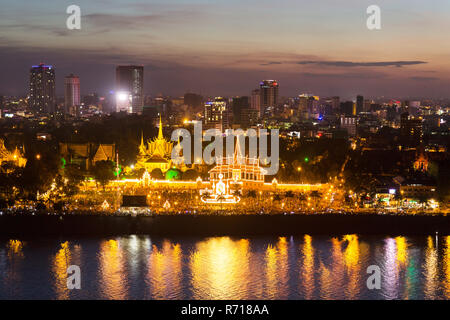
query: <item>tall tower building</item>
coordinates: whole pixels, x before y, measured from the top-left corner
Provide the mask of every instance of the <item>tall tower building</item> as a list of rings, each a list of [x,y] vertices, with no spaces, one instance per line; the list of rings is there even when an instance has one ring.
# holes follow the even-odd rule
[[[279,94],[279,85],[277,81],[275,80],[265,80],[260,83],[261,106],[264,110],[270,109],[274,109],[277,106]]]
[[[205,105],[205,112],[204,121],[205,129],[214,129],[212,128],[218,129],[222,131],[225,129],[229,128],[229,113],[226,99],[221,97],[215,97],[214,101],[206,102]]]
[[[55,111],[56,104],[55,87],[55,71],[52,65],[45,65],[41,63],[41,64],[33,66],[30,70],[30,89],[29,106],[34,112],[41,113],[51,113]]]
[[[75,108],[76,109],[80,104],[80,82],[79,77],[72,74],[70,75],[65,77],[64,85],[65,87],[65,112],[67,113],[71,111],[71,109]]]
[[[400,137],[402,145],[406,147],[416,147],[423,142],[423,119],[420,117],[414,117],[410,115],[406,112],[401,115],[400,132]]]
[[[336,96],[332,97],[332,110],[335,112],[339,110],[340,110],[340,98],[339,96]]]
[[[319,98],[318,96],[314,96],[309,94],[303,94],[299,96],[299,103],[298,112],[299,116],[304,118],[306,119],[310,118],[311,115],[316,113],[318,112]]]
[[[243,119],[242,118],[244,109],[249,109],[250,107],[249,100],[248,96],[245,96],[241,97],[234,97],[232,100],[232,108],[233,120],[233,124],[241,124]]]
[[[364,97],[360,95],[358,95],[356,101],[356,114],[360,114],[359,113],[364,111]]]
[[[354,102],[352,101],[344,101],[346,102],[341,102],[340,108],[340,112],[346,115],[347,116],[351,116],[355,115],[356,111],[356,107]]]
[[[254,89],[256,90],[253,90],[251,95],[251,99],[250,106],[251,104],[251,109],[257,110],[257,116],[260,117],[261,117],[261,94],[259,89]]]
[[[349,116],[341,115],[340,120],[340,125],[342,129],[346,130],[351,137],[356,136],[357,132],[357,118],[354,116]]]
[[[364,101],[363,111],[365,112],[369,112],[371,110],[371,106],[373,102],[372,100],[367,99],[365,100]]]
[[[143,110],[144,102],[143,88],[144,82],[144,66],[130,66],[116,66],[116,112],[125,111],[131,113],[136,113],[141,114]]]

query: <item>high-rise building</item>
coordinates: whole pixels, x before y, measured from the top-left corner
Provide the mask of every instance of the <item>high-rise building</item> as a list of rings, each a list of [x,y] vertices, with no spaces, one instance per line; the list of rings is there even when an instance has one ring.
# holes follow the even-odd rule
[[[332,97],[332,110],[335,112],[339,110],[340,110],[340,98],[339,96],[336,96]]]
[[[365,100],[364,101],[363,111],[365,112],[369,112],[371,110],[371,106],[373,102],[372,100],[367,99]]]
[[[255,89],[254,91],[253,89],[251,96],[251,100],[250,105],[252,109],[257,110],[257,116],[260,117],[261,117],[261,92],[259,89]]]
[[[239,125],[242,123],[243,111],[245,109],[250,109],[249,98],[248,96],[244,96],[242,97],[234,97],[232,100],[232,108],[233,120],[233,124]]]
[[[69,74],[71,75],[65,77],[64,85],[65,87],[65,105],[64,103],[65,111],[66,113],[70,113],[72,108],[76,110],[80,105],[80,82],[79,77],[72,74]]]
[[[215,101],[205,102],[205,110],[204,123],[205,129],[215,128],[222,131],[227,128],[229,128],[229,115],[227,103],[226,99],[221,97],[217,97],[213,100]]]
[[[319,98],[318,96],[314,96],[310,94],[301,94],[299,97],[299,105],[298,110],[299,116],[304,118],[306,119],[310,118],[311,115],[317,113],[318,111],[319,102]]]
[[[400,129],[401,142],[403,146],[410,147],[416,147],[422,143],[423,139],[423,132],[422,117],[415,117],[411,116],[407,113],[403,113],[401,116]]]
[[[355,115],[356,111],[356,107],[354,102],[352,101],[345,101],[347,102],[342,102],[340,107],[341,111],[341,113],[345,114],[347,116],[351,116]]]
[[[243,108],[241,114],[241,119],[240,128],[244,129],[244,130],[256,125],[257,125],[258,119],[258,111],[254,109],[250,108]]]
[[[42,63],[34,66],[30,70],[30,89],[29,106],[34,112],[41,113],[51,113],[55,111],[56,104],[55,87],[55,71],[52,65],[45,65]]]
[[[129,113],[136,113],[141,114],[143,110],[144,102],[143,87],[144,83],[144,67],[131,65],[132,66],[116,66],[116,111],[118,112],[125,111]]]
[[[358,95],[356,99],[356,114],[360,114],[359,113],[364,111],[364,97],[360,95]]]
[[[346,116],[342,115],[340,119],[340,124],[341,128],[347,131],[349,136],[353,137],[356,136],[357,132],[357,118],[354,116]]]
[[[275,80],[265,80],[260,83],[261,108],[262,107],[266,112],[269,108],[269,110],[273,111],[277,105],[278,101],[279,93],[279,85],[277,81]]]
[[[303,94],[299,96],[299,106],[298,110],[300,114],[309,114],[309,110],[311,109],[311,106],[309,102],[311,101],[309,96],[305,94]]]

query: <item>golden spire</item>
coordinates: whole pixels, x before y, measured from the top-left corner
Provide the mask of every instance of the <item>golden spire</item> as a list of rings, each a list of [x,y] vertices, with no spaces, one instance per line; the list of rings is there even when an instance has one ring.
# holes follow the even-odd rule
[[[158,136],[158,140],[162,140],[164,139],[163,135],[162,124],[161,114],[160,113],[159,129]]]
[[[141,131],[141,147],[144,146],[144,140],[143,135],[143,131]]]

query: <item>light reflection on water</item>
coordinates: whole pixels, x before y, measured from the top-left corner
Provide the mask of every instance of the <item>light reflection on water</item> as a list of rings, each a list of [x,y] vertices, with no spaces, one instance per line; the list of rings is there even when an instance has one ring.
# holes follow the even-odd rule
[[[103,239],[88,238],[82,239],[10,240],[0,241],[0,298],[7,299],[450,299],[450,236],[440,237],[368,237],[353,235],[330,237],[304,235],[295,237],[272,237],[245,239],[225,237],[161,239],[143,236],[134,236]],[[82,290],[67,290],[67,267],[74,264],[81,266]],[[366,270],[369,265],[378,265],[382,272],[381,290],[369,290],[366,286],[367,275]]]
[[[149,257],[149,263],[146,281],[150,290],[150,298],[155,299],[177,299],[177,293],[182,292],[181,280],[182,282],[182,256],[181,245],[165,240],[160,249],[155,245],[153,245],[151,253]]]
[[[443,284],[444,290],[445,298],[450,300],[450,236],[445,237],[444,249],[444,256],[443,258],[444,262],[444,266],[443,266],[445,277],[444,282],[444,286]]]

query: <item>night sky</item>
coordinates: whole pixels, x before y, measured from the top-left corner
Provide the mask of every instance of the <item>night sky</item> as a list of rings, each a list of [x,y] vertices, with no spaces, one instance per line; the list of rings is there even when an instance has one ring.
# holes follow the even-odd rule
[[[280,95],[291,96],[306,92],[324,96],[338,95],[350,99],[360,93],[368,97],[450,97],[450,2],[446,0],[340,0],[219,0],[161,0],[157,1],[121,0],[39,0],[0,0],[0,58],[2,70],[0,74],[0,95],[23,95],[28,93],[28,74],[30,66],[42,62],[54,65],[57,73],[57,94],[63,95],[63,77],[72,73],[80,76],[82,93],[98,92],[103,95],[114,88],[115,64],[136,64],[145,66],[145,93],[150,94],[181,95],[188,91],[209,95],[248,95],[262,79],[277,79],[280,83]],[[366,28],[366,8],[374,3],[381,7],[382,30],[371,31]],[[66,26],[66,8],[72,4],[80,5],[82,14],[82,30],[68,30]]]

